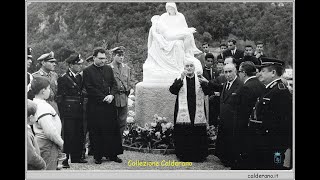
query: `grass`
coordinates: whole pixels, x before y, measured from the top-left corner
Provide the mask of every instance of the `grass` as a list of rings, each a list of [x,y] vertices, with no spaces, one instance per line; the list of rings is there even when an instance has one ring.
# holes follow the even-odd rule
[[[70,159],[69,162],[70,168],[66,169],[61,169],[61,171],[87,170],[229,170],[230,168],[223,166],[219,159],[213,155],[209,155],[204,162],[192,162],[192,166],[161,166],[161,162],[164,161],[168,162],[169,161],[174,161],[179,162],[179,161],[174,154],[164,155],[158,154],[144,153],[132,151],[127,151],[125,150],[123,154],[117,156],[123,160],[122,164],[107,160],[104,157],[102,160],[102,164],[95,164],[94,161],[93,156],[87,156],[86,159],[89,163],[70,163]],[[159,166],[129,166],[128,163],[130,160],[135,161],[139,160],[140,162],[144,161],[151,162],[149,161],[155,162],[159,162]]]

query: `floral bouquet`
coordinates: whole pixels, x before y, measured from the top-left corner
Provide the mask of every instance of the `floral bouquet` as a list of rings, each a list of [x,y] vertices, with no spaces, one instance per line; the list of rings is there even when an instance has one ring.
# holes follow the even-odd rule
[[[126,131],[125,129],[124,134],[124,144],[129,146],[132,147],[152,149],[164,149],[173,148],[173,134],[172,136],[173,130],[173,125],[172,123],[167,121],[165,117],[161,117],[156,114],[155,113],[153,120],[155,121],[151,123],[146,123],[144,127],[141,127],[136,124],[133,117],[134,113],[129,111],[128,114]]]
[[[217,136],[217,128],[215,126],[211,125],[212,126],[207,126],[207,130],[208,142],[210,144],[215,144]]]

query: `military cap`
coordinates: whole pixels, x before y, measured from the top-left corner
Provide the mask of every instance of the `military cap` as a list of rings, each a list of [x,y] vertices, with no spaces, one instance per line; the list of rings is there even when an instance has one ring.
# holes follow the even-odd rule
[[[90,56],[85,60],[88,62],[94,61],[93,58],[92,54],[91,56]]]
[[[75,53],[71,54],[66,60],[65,59],[66,63],[71,64],[80,64],[84,62],[82,58],[81,60],[81,55],[77,53]]]
[[[27,47],[27,57],[29,58],[33,58],[31,54],[32,50],[32,48],[31,47]]]
[[[58,61],[54,58],[54,54],[52,51],[49,53],[47,53],[40,56],[37,60],[40,61]]]
[[[278,59],[265,57],[261,57],[261,65],[257,67],[265,67],[273,65],[279,66],[283,67],[284,65],[284,61],[282,61]]]
[[[116,47],[110,50],[113,54],[123,54],[125,49],[125,47],[123,46],[118,46],[120,47]]]

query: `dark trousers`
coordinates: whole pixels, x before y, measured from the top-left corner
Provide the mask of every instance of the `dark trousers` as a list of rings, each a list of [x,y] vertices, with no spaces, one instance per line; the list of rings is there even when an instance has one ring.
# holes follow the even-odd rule
[[[70,156],[72,161],[78,161],[81,157],[82,153],[83,141],[83,119],[81,118],[64,118],[64,129],[63,127],[64,135],[64,153],[72,155]]]
[[[209,125],[213,125],[213,126],[217,127],[218,119],[220,112],[219,114],[220,110],[220,97],[218,96],[211,96],[209,99]]]

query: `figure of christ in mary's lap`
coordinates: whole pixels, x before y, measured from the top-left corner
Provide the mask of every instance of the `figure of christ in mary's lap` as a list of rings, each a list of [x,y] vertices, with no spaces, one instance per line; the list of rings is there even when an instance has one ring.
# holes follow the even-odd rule
[[[200,61],[193,56],[202,52],[196,47],[193,35],[196,31],[195,28],[189,28],[186,22],[184,15],[178,12],[175,3],[166,3],[166,12],[161,15],[154,15],[151,19],[152,25],[149,31],[148,42],[148,55],[143,67],[143,81],[138,83],[136,86],[136,94],[135,109],[137,122],[143,126],[147,123],[151,123],[155,114],[166,118],[173,123],[174,113],[175,95],[170,93],[169,88],[176,78],[180,76],[184,69],[184,61],[190,61],[194,62],[196,74],[202,74],[202,67]]]
[[[152,25],[149,32],[148,43],[148,56],[146,61],[143,66],[143,82],[172,83],[174,79],[180,75],[183,70],[183,64],[186,59],[194,61],[196,68],[196,72],[202,74],[202,67],[200,61],[194,57],[194,54],[198,54],[202,52],[196,47],[193,35],[196,31],[195,28],[189,28],[186,22],[184,15],[178,12],[175,3],[166,3],[166,8],[167,12],[160,15],[162,16],[156,15],[151,18]]]

